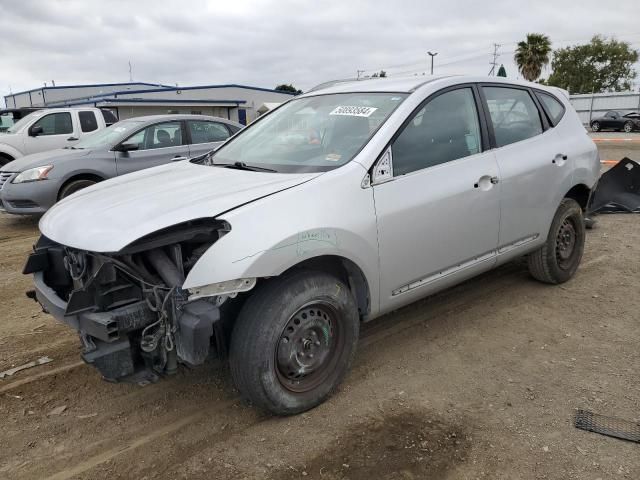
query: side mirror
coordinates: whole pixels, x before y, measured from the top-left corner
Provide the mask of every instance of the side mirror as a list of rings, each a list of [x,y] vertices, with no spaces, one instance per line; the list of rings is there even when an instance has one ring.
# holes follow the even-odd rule
[[[35,137],[42,134],[43,132],[43,127],[39,125],[34,125],[36,126],[32,126],[29,130],[29,136]]]
[[[125,152],[134,151],[139,150],[139,144],[135,143],[122,143],[115,148],[116,151]]]

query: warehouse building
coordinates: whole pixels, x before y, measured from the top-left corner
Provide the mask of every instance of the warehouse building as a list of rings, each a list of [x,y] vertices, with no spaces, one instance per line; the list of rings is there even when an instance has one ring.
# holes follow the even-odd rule
[[[258,109],[266,104],[279,104],[291,98],[291,93],[256,87],[235,84],[180,87],[137,82],[130,83],[60,86],[49,86],[9,95],[4,97],[7,108],[33,107],[45,107],[49,108],[75,106],[89,106],[107,109],[113,112],[119,120],[146,115],[184,113],[210,115],[230,119],[245,124],[253,120],[259,115]]]

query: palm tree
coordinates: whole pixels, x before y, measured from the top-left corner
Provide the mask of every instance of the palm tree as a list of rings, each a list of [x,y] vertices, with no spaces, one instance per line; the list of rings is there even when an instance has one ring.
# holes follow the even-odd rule
[[[526,37],[526,41],[519,41],[514,58],[519,70],[525,79],[529,81],[535,81],[541,74],[543,66],[549,65],[551,49],[551,44],[548,36],[536,33],[529,33]]]

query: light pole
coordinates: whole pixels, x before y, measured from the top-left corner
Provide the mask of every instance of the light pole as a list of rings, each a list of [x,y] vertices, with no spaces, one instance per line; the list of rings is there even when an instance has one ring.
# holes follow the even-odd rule
[[[437,52],[433,52],[429,51],[427,52],[431,59],[431,75],[433,75],[434,71],[434,57],[439,53]]]

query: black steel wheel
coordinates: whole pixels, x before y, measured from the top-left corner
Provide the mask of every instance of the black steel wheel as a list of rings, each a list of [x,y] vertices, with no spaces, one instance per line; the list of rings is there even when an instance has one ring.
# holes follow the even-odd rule
[[[299,270],[265,282],[256,289],[243,306],[233,330],[230,348],[230,367],[234,382],[242,395],[256,406],[278,415],[296,414],[313,408],[330,396],[344,378],[354,357],[359,331],[359,317],[356,303],[349,289],[343,281],[326,273],[306,270]]]
[[[568,281],[576,272],[583,254],[585,238],[585,222],[580,205],[573,199],[565,198],[561,203],[554,217],[545,244],[539,249],[529,255],[528,260],[529,270],[533,277],[542,282],[556,284]]]

